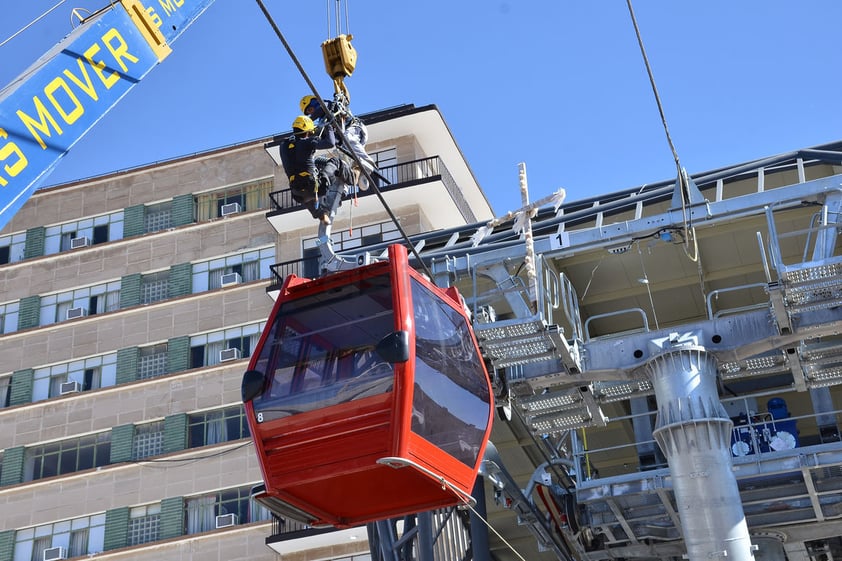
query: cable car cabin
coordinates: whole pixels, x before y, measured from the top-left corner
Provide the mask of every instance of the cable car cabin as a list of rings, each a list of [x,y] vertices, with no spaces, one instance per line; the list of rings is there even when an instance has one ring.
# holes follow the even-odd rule
[[[489,378],[457,290],[437,288],[409,266],[405,247],[396,245],[389,247],[389,260],[311,280],[290,276],[286,280],[242,381],[245,409],[263,472],[265,489],[255,497],[275,513],[312,524],[345,527],[458,504],[471,493],[490,433],[493,408]]]

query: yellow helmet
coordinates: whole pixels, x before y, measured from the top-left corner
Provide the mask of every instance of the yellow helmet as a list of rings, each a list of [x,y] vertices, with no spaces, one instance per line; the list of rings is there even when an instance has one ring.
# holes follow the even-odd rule
[[[315,130],[315,126],[313,121],[308,117],[304,115],[300,115],[293,121],[292,126],[294,132],[298,133],[307,132],[311,132]]]
[[[315,101],[318,105],[318,101],[316,97],[312,95],[307,95],[302,97],[300,101],[300,109],[302,113],[306,114],[306,109]]]

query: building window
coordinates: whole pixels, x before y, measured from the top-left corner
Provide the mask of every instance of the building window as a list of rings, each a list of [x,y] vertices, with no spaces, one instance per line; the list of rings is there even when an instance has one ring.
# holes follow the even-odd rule
[[[45,256],[73,249],[73,240],[79,238],[87,238],[89,244],[94,244],[123,239],[123,210],[110,214],[47,227],[45,231]]]
[[[198,221],[206,221],[223,216],[223,206],[237,204],[240,212],[264,209],[268,208],[270,201],[269,197],[273,184],[273,178],[267,178],[236,186],[197,195],[196,198]]]
[[[37,401],[62,395],[62,388],[66,393],[75,389],[65,383],[77,382],[76,390],[83,391],[116,385],[116,353],[107,354],[41,368],[36,368],[34,372],[32,401]]]
[[[120,280],[93,286],[41,297],[40,320],[40,325],[47,325],[88,315],[93,315],[119,310],[121,282]]]
[[[92,243],[95,244],[105,243],[105,242],[109,241],[109,226],[106,224],[102,224],[100,225],[94,226],[93,230]]]
[[[163,453],[164,429],[164,421],[158,421],[135,426],[135,431],[133,445],[133,459],[137,460],[148,457],[156,456]]]
[[[242,524],[266,518],[252,518],[252,514],[263,515],[259,510],[253,514],[250,510],[250,495],[251,485],[232,489],[223,490],[213,493],[197,497],[187,498],[185,502],[186,526],[188,535],[214,530],[216,526],[216,517],[222,515],[233,515],[232,521],[237,524]]]
[[[163,375],[168,373],[168,343],[161,344],[140,348],[138,377],[141,379],[147,379]]]
[[[168,201],[158,204],[145,206],[145,233],[150,233],[168,229],[172,226],[172,202]]]
[[[255,347],[259,338],[263,324],[254,324],[190,337],[191,355],[190,368],[216,365],[225,360],[228,355],[234,355],[229,358],[248,358]],[[223,356],[223,351],[229,351]],[[230,349],[237,349],[233,353]]]
[[[371,153],[370,155],[375,162],[378,168],[393,166],[397,164],[397,148],[394,147],[389,148]]]
[[[143,275],[141,286],[141,303],[148,304],[167,299],[169,292],[169,270]]]
[[[250,435],[242,404],[231,407],[191,414],[188,420],[188,448],[193,448],[246,438]]]
[[[128,533],[128,541],[130,546],[134,546],[159,540],[160,509],[160,504],[155,504],[138,507],[134,507],[130,509],[130,515]]]
[[[4,408],[9,406],[10,402],[11,390],[11,376],[4,376],[0,378],[0,408]]]
[[[384,177],[388,184],[394,184],[399,183],[397,161],[397,149],[394,147],[382,150],[370,154],[376,163],[378,169],[378,173]]]
[[[85,436],[27,448],[25,456],[25,481],[31,481],[80,471],[108,465],[110,460],[111,433],[108,431]]]
[[[0,304],[0,334],[11,333],[17,331],[19,315],[19,302],[9,302],[11,303]]]
[[[105,513],[52,523],[16,531],[15,539],[14,561],[43,561],[43,556],[46,549],[62,547],[68,558],[95,554],[104,551],[105,519]]]
[[[26,233],[22,233],[12,235],[0,236],[0,265],[20,261],[24,259],[25,251],[25,245]]]
[[[192,293],[198,293],[222,287],[223,275],[234,273],[240,275],[241,282],[248,282],[262,279],[271,278],[271,266],[275,261],[275,247],[267,247],[221,258],[193,264],[192,269]]]
[[[93,368],[86,368],[83,375],[82,390],[87,391],[101,387],[101,367],[95,367]]]

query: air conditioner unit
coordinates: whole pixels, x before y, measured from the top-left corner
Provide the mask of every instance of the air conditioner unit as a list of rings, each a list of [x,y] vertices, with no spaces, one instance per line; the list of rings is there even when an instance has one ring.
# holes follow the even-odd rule
[[[82,385],[77,381],[69,381],[61,384],[60,387],[60,395],[64,395],[69,393],[73,393],[82,391]]]
[[[71,249],[75,249],[85,247],[91,245],[88,236],[80,236],[70,240],[70,245]]]
[[[215,520],[216,528],[222,528],[232,526],[238,524],[238,516],[232,513],[230,514],[218,515]]]
[[[236,348],[228,348],[220,351],[220,362],[223,362],[232,360],[236,360],[241,358],[241,353],[240,349]]]
[[[43,550],[43,561],[51,561],[63,559],[67,559],[67,555],[66,551],[64,547],[54,547]]]
[[[242,282],[241,274],[235,272],[231,273],[223,274],[221,278],[221,286],[225,287],[226,286],[237,284]]]
[[[81,306],[76,308],[72,308],[67,310],[66,315],[66,319],[72,319],[87,316],[87,310]]]
[[[222,205],[221,210],[221,216],[226,216],[231,214],[235,214],[241,212],[241,208],[240,204],[235,202],[236,203],[231,203]]]

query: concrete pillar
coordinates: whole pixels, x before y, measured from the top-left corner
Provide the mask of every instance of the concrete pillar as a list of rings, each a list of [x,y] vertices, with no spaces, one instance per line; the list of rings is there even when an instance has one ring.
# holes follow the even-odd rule
[[[683,345],[665,349],[646,364],[653,383],[658,404],[658,416],[653,434],[668,461],[675,498],[689,561],[709,561],[717,559],[732,561],[754,561],[752,548],[730,455],[730,436],[733,424],[719,401],[717,390],[717,367],[715,358],[699,346]]]

